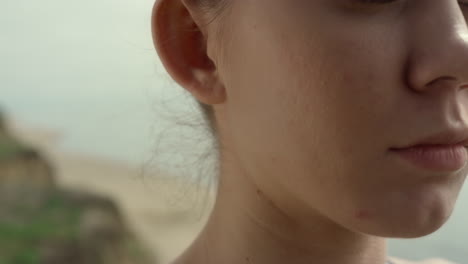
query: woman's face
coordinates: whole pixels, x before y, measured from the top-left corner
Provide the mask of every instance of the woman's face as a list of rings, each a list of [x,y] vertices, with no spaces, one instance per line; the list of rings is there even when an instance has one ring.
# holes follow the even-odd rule
[[[303,208],[310,208],[352,230],[390,237],[416,237],[428,234],[439,228],[449,217],[468,170],[468,165],[457,171],[432,171],[415,166],[402,159],[390,149],[413,144],[428,136],[449,130],[464,130],[468,134],[468,31],[465,17],[468,13],[468,6],[453,0],[402,0],[368,3],[364,0],[244,0],[232,2],[223,23],[223,32],[218,44],[223,56],[217,63],[219,74],[226,86],[226,104],[216,106],[223,113],[219,115],[228,132],[231,146],[248,175],[272,197],[286,197]]]

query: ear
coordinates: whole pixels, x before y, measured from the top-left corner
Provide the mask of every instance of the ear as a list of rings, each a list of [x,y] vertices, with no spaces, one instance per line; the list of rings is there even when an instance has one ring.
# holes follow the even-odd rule
[[[164,66],[173,79],[180,85],[191,93],[200,101],[206,104],[218,104],[224,102],[226,96],[225,92],[225,88],[219,77],[216,65],[210,58],[207,48],[208,30],[203,30],[197,25],[201,22],[193,18],[197,16],[193,7],[190,9],[184,0],[157,0],[153,8],[152,21],[152,25],[153,41],[159,56]]]

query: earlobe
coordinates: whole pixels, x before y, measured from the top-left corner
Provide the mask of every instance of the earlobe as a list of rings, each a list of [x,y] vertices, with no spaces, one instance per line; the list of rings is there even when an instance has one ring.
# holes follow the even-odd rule
[[[176,82],[195,96],[200,101],[206,104],[217,104],[222,103],[225,99],[225,88],[218,76],[216,64],[209,58],[207,48],[207,37],[208,31],[204,34],[193,17],[195,10],[189,10],[182,0],[158,0],[154,5],[152,17],[152,29],[154,45],[163,64],[167,71]]]

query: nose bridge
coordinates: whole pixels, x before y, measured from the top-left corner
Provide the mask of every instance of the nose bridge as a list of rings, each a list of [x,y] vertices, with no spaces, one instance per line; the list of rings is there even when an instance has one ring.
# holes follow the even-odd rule
[[[456,0],[445,0],[441,1],[422,1],[421,8],[415,8],[415,13],[410,15],[409,26],[409,37],[411,44],[411,52],[409,61],[408,78],[409,83],[413,89],[420,90],[425,89],[429,86],[439,82],[450,83],[460,89],[468,87],[468,31],[467,22]]]

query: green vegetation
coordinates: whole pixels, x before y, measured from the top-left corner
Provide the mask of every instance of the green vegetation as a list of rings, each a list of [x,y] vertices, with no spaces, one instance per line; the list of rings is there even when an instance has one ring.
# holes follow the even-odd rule
[[[122,221],[118,207],[110,198],[84,192],[56,188],[53,179],[53,171],[33,171],[38,166],[27,166],[33,162],[49,165],[36,150],[22,143],[7,133],[0,111],[0,188],[0,254],[0,264],[45,264],[49,263],[100,264],[136,263],[141,264],[154,263],[153,258],[127,229]],[[50,178],[45,179],[44,173],[48,173]]]
[[[2,209],[0,221],[0,263],[17,264],[38,264],[40,260],[40,254],[39,249],[41,245],[50,241],[72,241],[77,239],[78,235],[78,226],[81,209],[74,205],[58,193],[55,193],[49,197],[40,208],[33,209],[16,205],[11,205],[7,208]]]
[[[18,154],[28,150],[30,149],[26,147],[17,141],[1,133],[0,134],[0,161],[18,155]]]
[[[134,260],[135,260],[135,263],[155,263],[153,262],[148,261],[150,252],[143,248],[140,242],[134,237],[130,237],[124,241],[124,248],[128,253],[129,257]]]

